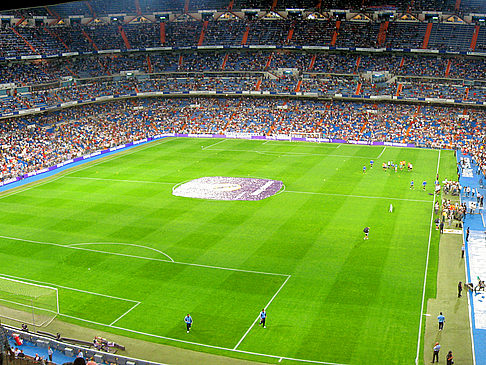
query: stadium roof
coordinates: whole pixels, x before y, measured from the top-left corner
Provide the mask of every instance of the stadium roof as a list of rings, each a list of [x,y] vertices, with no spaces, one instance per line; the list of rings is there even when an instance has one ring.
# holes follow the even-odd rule
[[[73,1],[53,0],[17,0],[13,2],[0,2],[0,11],[16,9],[30,8],[56,4],[72,2]]]

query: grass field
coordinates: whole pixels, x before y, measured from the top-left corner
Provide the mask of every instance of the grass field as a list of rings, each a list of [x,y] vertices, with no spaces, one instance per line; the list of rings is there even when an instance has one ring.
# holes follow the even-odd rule
[[[0,274],[58,287],[62,320],[162,343],[231,356],[276,363],[281,357],[344,364],[381,364],[414,363],[416,355],[423,299],[435,295],[438,234],[430,230],[433,201],[433,183],[438,170],[442,179],[455,177],[455,161],[452,151],[346,145],[202,139],[163,139],[162,140],[57,176],[53,180],[0,196]],[[262,177],[284,181],[285,191],[261,201],[217,201],[172,196],[172,187],[182,182],[205,176]],[[388,160],[413,162],[414,171],[383,172],[381,163]],[[259,327],[255,319],[265,305],[268,313],[266,329]],[[195,322],[192,333],[186,334],[183,317],[190,312]],[[424,278],[428,252],[430,253],[427,284],[424,292]],[[363,240],[365,226],[371,227],[369,240]],[[369,159],[375,159],[375,168],[369,169]],[[413,177],[416,186],[413,191],[408,188]],[[421,184],[426,178],[427,192],[422,191]],[[368,165],[368,172],[362,173],[362,165]],[[388,212],[390,203],[394,208],[393,214]],[[264,357],[247,353],[275,355]]]

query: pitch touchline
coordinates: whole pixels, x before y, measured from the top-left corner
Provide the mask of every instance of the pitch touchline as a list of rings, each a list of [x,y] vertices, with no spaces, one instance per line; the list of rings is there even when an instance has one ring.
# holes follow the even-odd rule
[[[329,365],[346,365],[348,364],[311,360],[301,359],[282,356],[260,353],[228,348],[212,345],[199,343],[180,339],[163,336],[139,331],[126,328],[114,325],[110,325],[81,318],[60,313],[58,315],[68,318],[96,325],[115,329],[141,335],[187,344],[220,350],[240,353],[252,355],[272,358],[277,359],[282,359],[286,360],[299,362],[320,364]]]
[[[434,199],[432,202],[430,224],[426,259],[424,276],[422,296],[421,303],[421,308],[419,321],[419,325],[417,346],[415,362],[416,365],[419,363],[420,348],[421,340],[421,335],[423,319],[425,299],[425,295],[427,280],[429,259],[430,255],[431,238],[432,232],[434,213],[434,208],[436,195],[434,192]],[[441,150],[439,150],[438,158],[437,163],[436,173],[438,176],[439,170]]]
[[[288,190],[282,191],[284,193],[308,194],[315,195],[317,195],[336,196],[351,197],[359,198],[378,199],[397,200],[402,201],[423,202],[431,203],[430,202],[430,200],[409,199],[403,198],[386,197],[372,196],[365,196],[346,194],[329,193],[319,192],[294,191]]]

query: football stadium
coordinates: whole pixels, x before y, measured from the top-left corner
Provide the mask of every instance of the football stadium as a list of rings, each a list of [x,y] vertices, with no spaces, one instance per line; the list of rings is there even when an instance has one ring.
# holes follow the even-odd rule
[[[479,0],[95,0],[65,2],[47,1],[2,4],[0,23],[0,365],[64,364],[87,365],[228,364],[319,364],[338,365],[423,364],[428,363],[486,365],[486,229],[483,198],[486,193],[486,1]]]

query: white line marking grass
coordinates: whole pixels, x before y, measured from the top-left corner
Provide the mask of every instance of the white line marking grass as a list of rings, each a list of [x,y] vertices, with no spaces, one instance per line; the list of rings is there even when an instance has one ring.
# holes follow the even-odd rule
[[[433,222],[434,214],[434,207],[436,196],[434,192],[434,198],[432,202],[430,224],[426,258],[425,267],[423,286],[420,315],[419,320],[418,338],[417,345],[416,353],[415,364],[418,365],[420,352],[421,336],[423,320],[424,309],[425,301],[425,296],[427,280],[428,269],[430,253],[431,239],[432,232],[434,221]],[[438,175],[439,171],[440,162],[441,150],[439,150],[438,158],[437,162],[436,175]]]
[[[67,315],[61,313],[60,316],[62,316],[83,322],[105,327],[111,328],[127,332],[170,341],[192,345],[197,346],[208,348],[239,353],[245,354],[276,359],[282,359],[291,361],[309,363],[331,365],[348,365],[343,363],[336,363],[323,361],[302,359],[269,354],[240,350],[236,349],[236,350],[228,348],[212,345],[199,343],[185,340],[158,335],[121,327],[114,325],[109,325],[76,317]]]
[[[103,254],[120,256],[130,258],[140,259],[152,261],[164,262],[174,264],[207,268],[239,272],[252,273],[257,274],[277,276],[282,276],[287,277],[287,274],[276,273],[241,269],[224,267],[209,265],[193,263],[181,262],[171,260],[163,259],[134,255],[90,249],[74,246],[78,244],[70,244],[66,245],[50,242],[38,241],[0,235],[0,237],[9,240],[20,241],[30,243],[53,246],[61,248],[78,250],[99,253]]]
[[[203,151],[204,150],[211,148],[211,147],[219,144],[226,141],[228,139],[222,139],[222,140],[217,142],[205,147],[202,147]]]
[[[237,343],[233,349],[234,350],[236,350],[248,334],[258,320],[259,319],[259,315],[258,315],[252,324],[241,338]],[[270,305],[282,289],[290,278],[291,276],[290,274],[274,295],[266,305],[264,308],[266,310]]]
[[[94,167],[101,164],[112,161],[119,158],[130,155],[139,151],[154,147],[167,142],[174,140],[173,138],[165,138],[158,141],[151,142],[143,147],[139,148],[133,148],[128,152],[124,151],[120,151],[120,154],[115,155],[103,156],[100,161],[93,163],[87,162],[85,166],[77,168],[79,167],[75,166],[73,170],[69,172],[59,171],[63,174],[57,177],[58,178],[44,180],[38,183],[34,182],[23,188],[20,188],[10,192],[5,193],[0,195],[0,199],[22,192],[50,183],[54,182],[60,179],[68,176],[74,173],[85,170],[89,168]]]
[[[116,319],[111,323],[110,322],[110,326],[111,326],[117,322],[130,312],[134,309],[140,304],[142,304],[139,302],[135,304],[128,310]]]
[[[329,362],[323,361],[303,359],[282,356],[248,351],[238,350],[237,348],[241,343],[259,318],[259,316],[233,349],[178,339],[135,330],[114,325],[121,319],[141,304],[140,301],[113,296],[59,285],[51,283],[28,279],[10,275],[2,274],[4,276],[29,282],[37,283],[80,292],[134,303],[132,307],[109,324],[94,321],[62,313],[58,313],[59,316],[69,318],[78,321],[95,325],[119,330],[135,334],[139,334],[149,337],[164,339],[169,341],[183,343],[203,347],[251,355],[276,359],[281,359],[298,362],[309,363],[332,365],[348,365],[346,364]],[[292,275],[276,274],[274,275],[286,276],[285,280],[264,308],[268,308],[273,301],[280,292]],[[235,270],[244,272],[261,273],[261,272],[246,270]],[[213,266],[200,265],[194,264],[196,266],[200,266],[212,268],[218,268]],[[220,268],[227,270],[234,270],[236,269]],[[67,247],[62,245],[55,244],[56,246]]]
[[[87,294],[91,294],[96,296],[100,296],[108,298],[113,299],[130,302],[133,303],[139,303],[139,301],[128,299],[110,295],[89,291],[79,289],[71,287],[63,286],[51,283],[36,280],[5,274],[1,273],[0,276],[3,276],[28,282],[52,286],[59,288],[75,291]]]
[[[75,176],[66,176],[67,179],[72,179],[91,180],[100,181],[121,182],[134,183],[155,184],[168,184],[173,185],[176,183],[170,182],[149,181],[137,180],[116,179],[104,178],[99,178]]]
[[[314,156],[333,157],[354,158],[358,158],[367,159],[372,158],[369,156],[346,155],[332,154],[307,153],[305,152],[289,152],[291,151],[283,152],[269,151],[255,150],[233,149],[224,149],[212,148],[211,151],[215,151],[238,152],[250,152],[254,153],[263,154],[283,156]]]
[[[205,344],[167,337],[116,326],[115,323],[126,315],[142,302],[129,299],[68,287],[40,281],[27,279],[5,274],[1,274],[5,276],[32,282],[80,292],[135,303],[132,307],[120,317],[110,324],[106,324],[60,313],[59,316],[68,318],[82,322],[110,328],[132,333],[160,339],[203,347],[251,355],[276,359],[280,361],[283,359],[291,361],[309,363],[331,365],[346,365],[348,364],[295,358],[240,350]],[[274,296],[267,305],[267,308],[283,287],[291,276],[286,274],[221,267],[210,265],[180,262],[130,255],[95,250],[74,246],[79,244],[64,245],[55,243],[30,240],[5,236],[0,236],[0,238],[39,244],[49,245],[62,248],[74,249],[105,254],[117,255],[126,257],[158,261],[191,266],[250,273],[268,275],[283,276],[287,278]],[[174,139],[164,139],[155,143],[151,143],[144,147],[135,149],[133,151],[115,156],[111,156],[98,162],[89,164],[81,168],[77,168],[54,179],[51,179],[34,184],[22,189],[18,189],[9,193],[1,195],[0,199],[46,184],[53,182],[72,174],[139,151],[173,140]],[[240,152],[247,152],[244,149]],[[336,155],[340,157],[347,157],[345,156]]]
[[[112,245],[129,246],[143,248],[145,249],[154,251],[163,255],[167,257],[170,261],[174,262],[174,261],[170,256],[163,252],[157,249],[150,247],[142,245],[125,243],[120,243],[102,242],[99,242],[95,243],[81,243],[66,245],[68,247],[73,247],[87,245]]]
[[[347,194],[330,193],[318,192],[295,191],[290,190],[285,190],[284,193],[305,194],[317,195],[332,196],[352,197],[356,198],[377,199],[397,200],[400,201],[422,202],[426,202],[429,203],[432,201],[428,200],[413,199],[399,198],[390,197],[370,196],[366,196]]]
[[[376,159],[379,159],[383,154],[386,149],[386,145],[381,152]]]

